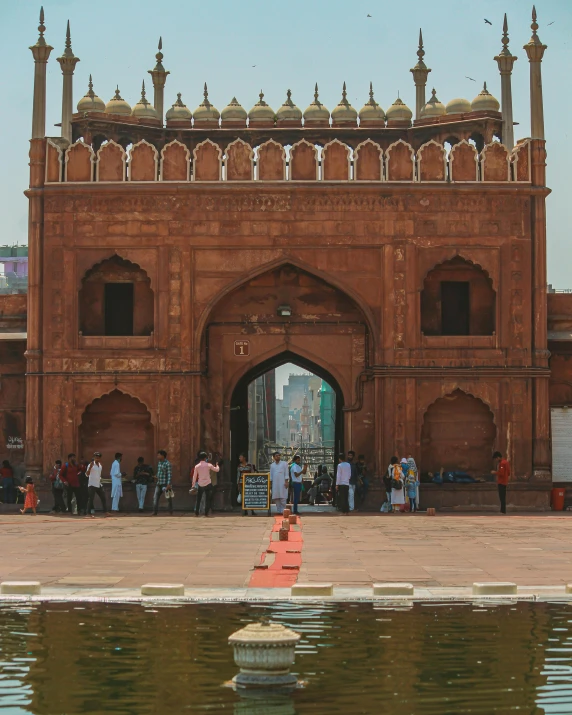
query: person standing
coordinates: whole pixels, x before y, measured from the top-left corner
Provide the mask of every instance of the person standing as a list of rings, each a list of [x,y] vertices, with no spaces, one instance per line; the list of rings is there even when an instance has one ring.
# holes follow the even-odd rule
[[[138,508],[139,512],[144,512],[144,503],[148,485],[153,481],[153,470],[151,466],[146,464],[143,457],[138,457],[137,464],[134,469],[133,478],[136,488],[136,492],[138,503]]]
[[[89,498],[88,485],[88,478],[86,473],[88,464],[84,458],[82,457],[79,463],[80,470],[78,475],[79,483],[79,489],[81,504],[81,512],[85,517],[88,512],[87,510]]]
[[[351,449],[347,454],[347,462],[350,466],[351,474],[348,497],[349,497],[349,507],[350,511],[355,511],[355,495],[359,477],[357,464],[355,462],[355,452]]]
[[[300,500],[303,484],[303,477],[307,472],[307,463],[303,467],[299,464],[301,459],[300,455],[296,455],[293,459],[290,469],[290,478],[292,483],[293,495],[293,514],[298,514],[298,507]]]
[[[112,487],[111,488],[112,508],[112,512],[119,513],[119,503],[120,499],[123,495],[122,486],[122,477],[126,475],[121,470],[120,465],[122,458],[122,453],[116,453],[111,467],[110,474]]]
[[[55,464],[49,476],[51,484],[52,493],[54,500],[54,505],[51,512],[58,513],[64,513],[66,510],[65,504],[63,498],[64,484],[61,479],[62,464],[61,460],[56,460]]]
[[[242,452],[239,456],[239,464],[237,470],[237,494],[240,498],[239,503],[242,503],[243,493],[242,495],[243,487],[243,475],[249,473],[253,473],[255,470],[253,465],[247,461],[247,456]],[[243,516],[247,516],[248,510],[242,509]],[[251,515],[255,517],[255,511],[251,509]]]
[[[79,476],[80,468],[76,461],[76,456],[73,452],[68,455],[68,460],[63,467],[61,471],[61,479],[66,488],[67,508],[68,513],[73,515],[73,507],[72,500],[75,495],[77,511],[80,515],[81,505],[81,500]]]
[[[351,474],[351,465],[346,459],[345,455],[343,453],[339,455],[339,462],[336,475],[336,487],[338,498],[338,508],[342,515],[349,515],[350,509],[349,502],[349,498]]]
[[[32,477],[27,476],[25,480],[26,484],[26,487],[17,487],[20,491],[26,494],[24,508],[19,511],[24,515],[29,507],[34,515],[36,515],[36,508],[39,501],[35,491],[35,488]]]
[[[365,455],[361,454],[358,457],[357,467],[358,475],[358,485],[357,490],[360,502],[360,509],[366,501],[369,489],[369,477],[367,467],[365,460]]]
[[[100,452],[95,452],[92,460],[88,466],[86,472],[88,479],[88,517],[95,518],[93,513],[94,507],[94,500],[96,493],[101,502],[103,512],[105,517],[107,514],[107,507],[105,493],[101,485],[102,465]]]
[[[502,514],[507,514],[506,503],[506,496],[509,480],[511,473],[510,464],[508,460],[504,458],[501,452],[497,451],[493,455],[493,459],[496,463],[496,469],[491,472],[497,479],[497,484],[500,503],[500,510]]]
[[[286,506],[286,501],[288,493],[288,485],[289,481],[288,466],[287,462],[282,460],[280,452],[273,453],[273,461],[270,468],[271,491],[272,501],[276,503],[277,514],[282,515]]]
[[[158,463],[156,474],[157,476],[157,482],[154,495],[153,504],[153,516],[158,515],[159,502],[161,495],[165,494],[170,515],[174,514],[173,513],[172,497],[168,496],[172,494],[171,484],[172,478],[172,469],[171,464],[167,458],[167,451],[161,450],[157,453]]]
[[[2,497],[4,504],[11,504],[15,502],[14,475],[13,469],[8,460],[3,460],[0,470],[0,474],[2,478],[2,486],[3,490]]]
[[[403,475],[402,469],[400,464],[398,458],[394,456],[390,459],[389,473],[391,477],[391,501],[393,512],[401,512],[401,507],[405,505],[405,497]]]
[[[220,469],[220,464],[214,465],[207,461],[208,454],[202,451],[199,455],[200,461],[194,468],[192,478],[192,488],[195,488],[196,483],[198,487],[198,493],[195,508],[195,516],[199,517],[201,503],[204,495],[205,497],[205,517],[213,517],[214,515],[210,513],[211,509],[213,490],[213,486],[210,474],[212,472],[218,473]]]

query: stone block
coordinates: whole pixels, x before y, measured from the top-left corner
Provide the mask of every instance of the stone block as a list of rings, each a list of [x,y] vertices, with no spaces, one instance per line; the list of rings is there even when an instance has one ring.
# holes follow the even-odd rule
[[[480,582],[475,582],[473,585],[473,595],[517,595],[517,584],[510,582],[490,582],[486,583]]]
[[[159,584],[146,584],[141,586],[141,595],[146,596],[184,596],[184,584],[167,584],[169,583]]]
[[[1,583],[0,588],[0,593],[4,595],[39,595],[41,592],[41,585],[39,581],[6,581]]]
[[[427,508],[427,516],[434,516],[436,515],[436,511],[435,508]]]
[[[333,584],[329,583],[317,584],[319,583],[303,584],[299,583],[291,586],[291,596],[333,596]]]
[[[284,508],[283,517],[285,518],[289,518],[291,514],[291,510],[287,508],[285,510]]]
[[[290,519],[283,519],[281,529],[284,530],[289,531],[290,529]]]
[[[288,541],[288,538],[289,530],[285,529],[280,529],[279,534],[279,541]]]
[[[288,518],[290,524],[296,524],[297,522],[297,515],[293,514],[290,514]]]
[[[414,596],[414,586],[409,583],[377,583],[373,585],[373,596]]]

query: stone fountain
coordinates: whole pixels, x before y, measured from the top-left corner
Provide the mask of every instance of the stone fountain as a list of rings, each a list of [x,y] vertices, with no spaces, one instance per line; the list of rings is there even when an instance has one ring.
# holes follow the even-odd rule
[[[277,623],[266,621],[250,624],[230,636],[229,643],[234,649],[234,660],[240,671],[233,679],[233,685],[238,689],[291,689],[296,687],[298,682],[295,676],[290,673],[290,667],[294,664],[295,654],[295,648],[301,637],[299,634]]]

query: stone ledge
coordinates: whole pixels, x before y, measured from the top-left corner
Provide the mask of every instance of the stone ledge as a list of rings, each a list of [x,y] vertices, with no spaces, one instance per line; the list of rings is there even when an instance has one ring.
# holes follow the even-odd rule
[[[474,582],[472,590],[473,595],[517,595],[517,584],[510,582],[490,582],[486,583],[478,582]]]
[[[38,581],[7,581],[0,584],[0,594],[23,595],[37,595],[41,594],[41,583]]]
[[[409,583],[375,583],[373,586],[373,596],[414,596],[414,586]]]
[[[184,596],[185,594],[184,584],[146,584],[141,586],[141,595],[146,596]]]
[[[333,596],[333,584],[319,584],[296,584],[291,587],[291,596]]]

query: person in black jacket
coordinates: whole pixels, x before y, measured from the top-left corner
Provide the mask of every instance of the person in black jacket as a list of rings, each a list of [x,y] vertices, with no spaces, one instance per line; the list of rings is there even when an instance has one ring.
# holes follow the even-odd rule
[[[386,502],[388,505],[388,513],[392,513],[391,503],[392,477],[390,473],[390,469],[389,468],[383,477],[383,482],[386,492]],[[390,467],[393,465],[398,463],[398,457],[392,457],[390,461]]]

